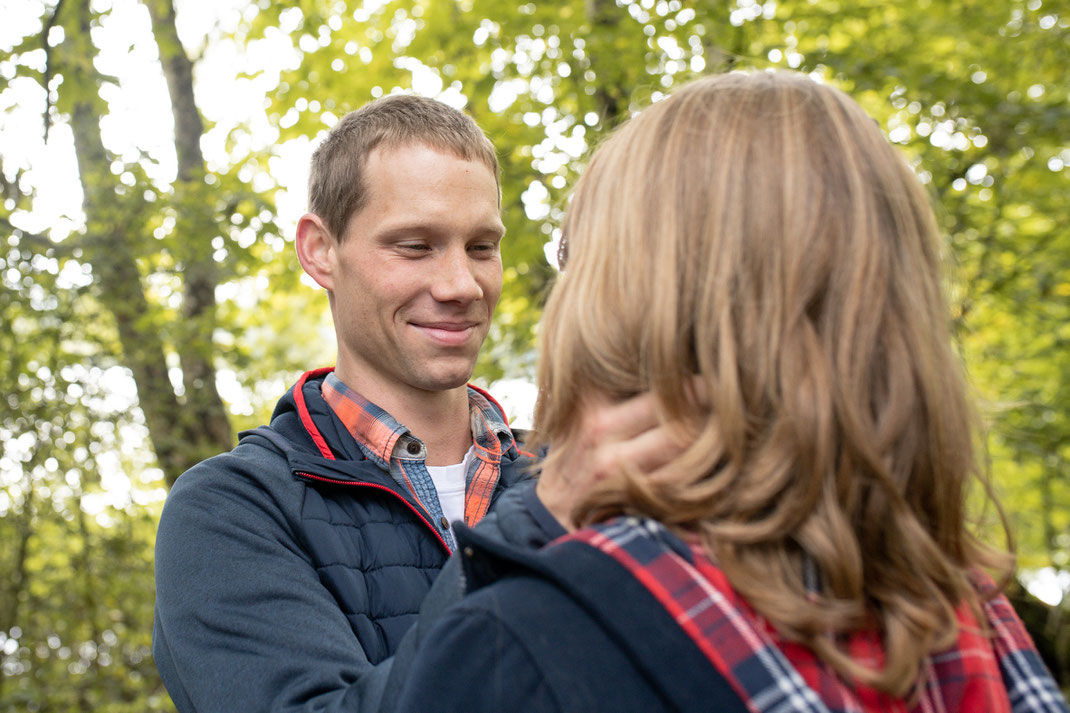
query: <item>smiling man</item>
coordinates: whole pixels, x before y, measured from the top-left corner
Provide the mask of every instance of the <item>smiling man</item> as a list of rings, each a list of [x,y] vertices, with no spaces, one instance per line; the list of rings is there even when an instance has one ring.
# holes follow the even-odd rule
[[[502,287],[498,168],[493,146],[469,117],[437,101],[397,95],[373,103],[342,118],[313,156],[309,188],[310,210],[297,225],[296,246],[303,269],[327,291],[337,336],[337,367],[307,372],[277,405],[270,424],[244,434],[235,450],[205,461],[181,476],[171,492],[159,525],[156,556],[157,600],[153,651],[163,679],[180,712],[378,710],[395,651],[412,625],[431,584],[455,546],[450,522],[478,523],[501,494],[524,477],[524,459],[499,407],[486,393],[467,385]],[[562,530],[531,494],[526,523],[545,541]]]
[[[345,226],[332,227],[315,211],[302,217],[297,228],[297,251],[306,272],[328,291],[338,339],[338,365],[328,384],[344,383],[424,435],[429,466],[458,463],[473,446],[468,434],[469,393],[465,386],[487,333],[503,282],[499,245],[505,229],[499,217],[497,174],[489,144],[483,160],[449,152],[447,148],[410,143],[397,145],[381,144],[369,154],[363,170],[368,199]]]

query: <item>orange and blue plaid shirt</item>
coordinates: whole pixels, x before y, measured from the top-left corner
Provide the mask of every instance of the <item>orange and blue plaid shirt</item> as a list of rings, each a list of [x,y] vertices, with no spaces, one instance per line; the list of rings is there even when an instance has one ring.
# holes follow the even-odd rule
[[[391,415],[347,386],[333,372],[328,374],[322,385],[322,396],[356,441],[364,455],[392,477],[398,486],[411,494],[440,529],[440,533],[452,551],[456,549],[456,543],[445,517],[432,479],[426,467],[427,447]],[[473,526],[486,514],[499,478],[502,453],[515,445],[513,436],[506,422],[485,396],[473,388],[468,388],[470,423],[474,453],[470,460],[466,476],[464,519],[466,525]]]

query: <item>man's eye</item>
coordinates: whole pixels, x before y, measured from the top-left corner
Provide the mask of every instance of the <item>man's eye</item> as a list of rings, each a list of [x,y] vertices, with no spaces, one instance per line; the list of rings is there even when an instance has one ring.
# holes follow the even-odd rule
[[[431,250],[429,245],[422,243],[402,243],[397,246],[400,250],[408,252],[425,252]]]

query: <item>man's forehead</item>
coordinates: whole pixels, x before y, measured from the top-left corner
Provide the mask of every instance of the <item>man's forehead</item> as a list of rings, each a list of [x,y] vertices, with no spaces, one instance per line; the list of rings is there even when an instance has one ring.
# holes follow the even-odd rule
[[[477,182],[481,182],[479,175],[486,175],[486,189],[494,192],[496,204],[500,207],[501,194],[497,176],[489,166],[475,158],[467,158],[451,150],[447,150],[422,142],[405,142],[394,145],[377,146],[368,156],[361,178],[368,202],[373,201],[385,191],[405,192],[410,187],[404,182],[409,181],[414,187],[418,185],[425,189],[436,182],[445,187],[454,184],[462,174],[474,175]]]
[[[347,232],[360,223],[363,230],[375,226],[374,233],[381,238],[396,233],[429,235],[461,232],[467,235],[504,235],[505,230],[500,215],[500,193],[490,170],[482,162],[470,160],[425,144],[412,142],[376,150],[370,157],[362,176],[364,199],[347,223]]]

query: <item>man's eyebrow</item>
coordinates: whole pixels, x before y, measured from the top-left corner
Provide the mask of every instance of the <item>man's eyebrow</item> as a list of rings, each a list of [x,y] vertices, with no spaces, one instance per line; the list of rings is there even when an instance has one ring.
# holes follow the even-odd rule
[[[378,233],[377,238],[381,240],[391,240],[406,237],[418,237],[435,238],[441,236],[445,231],[441,230],[430,224],[414,221],[415,222],[404,223],[388,227]],[[499,238],[504,238],[507,230],[503,223],[488,223],[473,230],[472,235],[493,235]]]
[[[378,233],[379,239],[392,239],[410,236],[420,236],[433,237],[439,234],[432,226],[418,222],[413,222],[396,225],[386,228]]]

